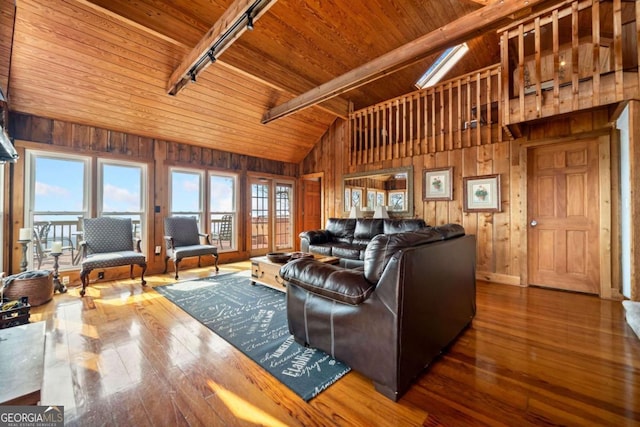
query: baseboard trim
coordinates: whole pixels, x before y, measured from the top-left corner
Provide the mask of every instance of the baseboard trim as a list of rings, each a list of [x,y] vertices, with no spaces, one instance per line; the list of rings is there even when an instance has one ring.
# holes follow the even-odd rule
[[[503,284],[518,286],[522,286],[521,281],[519,276],[515,276],[495,273],[487,272],[482,272],[478,271],[476,274],[476,279],[479,280],[488,281]]]

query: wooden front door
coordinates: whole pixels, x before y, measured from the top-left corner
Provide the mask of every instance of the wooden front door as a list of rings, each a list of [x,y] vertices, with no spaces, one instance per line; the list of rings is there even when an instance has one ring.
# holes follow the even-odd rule
[[[599,189],[598,144],[596,140],[583,141],[539,147],[530,149],[528,155],[528,258],[529,284],[581,292],[598,294],[600,289],[599,240]]]
[[[321,196],[321,183],[320,179],[311,180],[309,179],[303,179],[303,195],[302,216],[303,214],[302,230],[315,230],[323,228],[322,225]]]

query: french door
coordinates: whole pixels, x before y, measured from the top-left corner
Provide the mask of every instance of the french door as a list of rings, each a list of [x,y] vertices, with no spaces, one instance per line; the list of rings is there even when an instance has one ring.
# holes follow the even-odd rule
[[[294,249],[293,231],[294,233],[293,205],[294,183],[290,181],[271,178],[250,178],[250,211],[248,228],[250,237],[249,245],[251,256],[257,256],[276,251],[290,251]]]

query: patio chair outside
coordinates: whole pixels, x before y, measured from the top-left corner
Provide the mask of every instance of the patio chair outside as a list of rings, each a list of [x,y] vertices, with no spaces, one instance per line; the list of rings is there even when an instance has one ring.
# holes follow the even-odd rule
[[[232,224],[233,216],[229,214],[223,215],[218,224],[219,226],[218,230],[212,234],[212,240],[217,241],[221,249],[223,249],[222,241],[228,241],[231,247],[232,235]]]

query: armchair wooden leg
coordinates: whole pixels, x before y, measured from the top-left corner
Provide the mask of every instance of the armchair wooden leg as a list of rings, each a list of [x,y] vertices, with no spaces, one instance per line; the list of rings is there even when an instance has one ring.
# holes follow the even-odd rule
[[[197,265],[199,269],[201,266],[201,258],[202,257],[198,256],[198,263]]]
[[[80,292],[80,296],[84,296],[86,291],[85,290],[88,285],[89,279],[89,275],[92,270],[83,269],[80,274],[80,278],[82,283],[82,288]]]
[[[177,281],[178,277],[178,272],[180,260],[175,259],[177,260],[174,261],[175,271],[175,278]]]
[[[215,262],[215,269],[217,273],[219,271],[218,262],[218,257],[217,252],[216,254],[212,254],[213,258],[214,256]]]
[[[142,263],[144,264],[139,264],[142,270],[141,273],[141,283],[143,287],[146,287],[146,280],[144,279],[144,275],[146,271],[147,265],[146,263]]]
[[[130,267],[130,279],[133,279],[134,278],[133,271],[133,264],[131,264]]]

